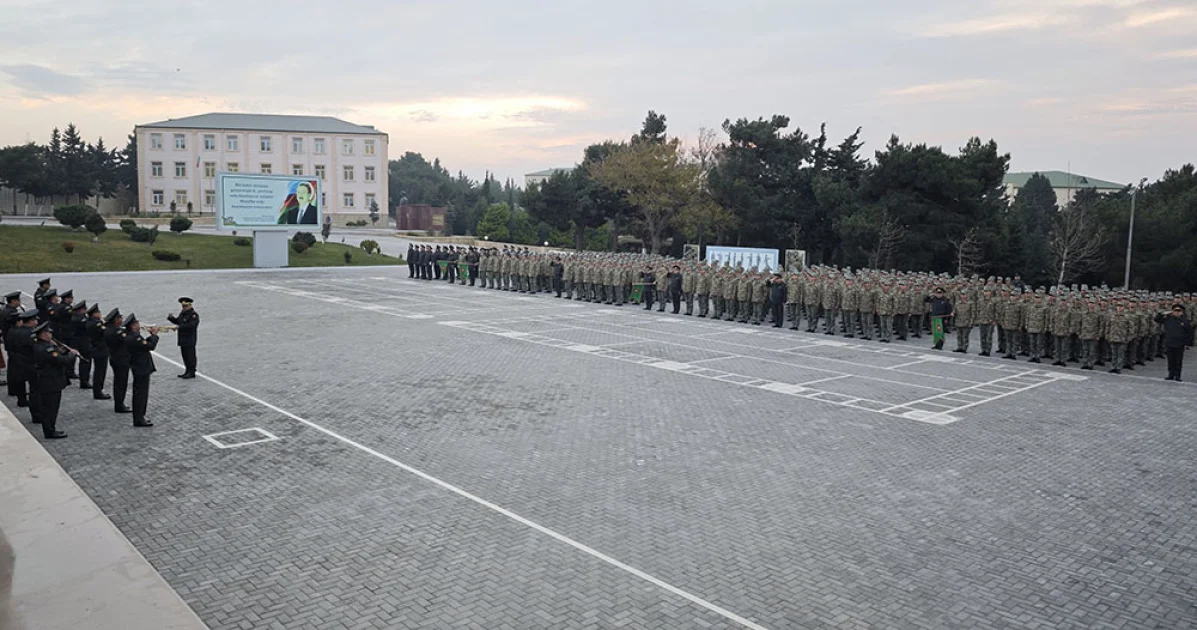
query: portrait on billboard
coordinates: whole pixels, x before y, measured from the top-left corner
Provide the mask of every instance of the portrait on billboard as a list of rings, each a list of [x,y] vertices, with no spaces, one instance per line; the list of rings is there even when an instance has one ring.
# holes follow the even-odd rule
[[[286,226],[301,225],[319,225],[323,217],[319,184],[316,180],[277,175],[231,173],[218,173],[217,178],[217,211],[219,219],[217,226],[221,229],[250,228],[287,230]]]
[[[281,225],[316,225],[318,212],[315,194],[316,189],[315,182],[303,181],[295,181],[290,183],[289,192],[280,209],[277,223]]]

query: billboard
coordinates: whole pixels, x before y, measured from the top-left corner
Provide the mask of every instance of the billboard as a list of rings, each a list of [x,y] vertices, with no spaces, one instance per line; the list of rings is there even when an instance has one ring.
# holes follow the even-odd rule
[[[217,177],[217,229],[249,228],[258,229],[284,229],[288,226],[299,225],[320,225],[322,218],[321,199],[318,180],[300,176],[262,175],[234,173],[220,173]]]
[[[720,246],[707,246],[705,261],[712,264],[717,262],[724,266],[736,267],[741,266],[746,269],[779,271],[779,250],[771,249],[747,248]]]

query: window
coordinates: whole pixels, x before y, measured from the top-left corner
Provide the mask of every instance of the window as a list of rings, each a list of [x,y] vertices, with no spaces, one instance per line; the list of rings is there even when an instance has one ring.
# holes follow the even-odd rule
[[[343,205],[346,207],[354,207],[354,193],[343,193]]]
[[[186,162],[174,162],[175,172],[175,177],[178,178],[187,177],[187,171]]]
[[[187,203],[187,190],[176,190],[175,197],[175,201],[177,206],[185,206]]]
[[[299,137],[292,137],[292,153],[303,153],[303,138]]]
[[[150,148],[158,150],[162,149],[162,135],[159,133],[150,134]]]
[[[375,167],[370,166],[366,166],[364,169],[364,181],[371,182],[375,181]]]
[[[375,140],[364,140],[364,155],[371,156],[375,155]]]
[[[226,165],[226,170],[229,172],[239,172],[239,163],[235,162],[228,162]]]
[[[214,178],[216,171],[216,162],[205,162],[203,165],[204,170],[203,173],[205,178]]]
[[[162,206],[164,202],[164,191],[160,190],[153,190],[152,193],[151,205],[156,206]]]
[[[229,135],[226,138],[227,151],[239,151],[239,136],[235,135]]]
[[[342,141],[342,151],[344,155],[352,155],[354,146],[352,139],[347,139]]]
[[[216,194],[214,190],[206,190],[204,194],[204,207],[211,207],[215,206]]]
[[[177,150],[186,150],[186,134],[174,134],[174,148]]]
[[[321,154],[321,155],[325,153],[325,138],[314,138],[313,141],[313,150],[315,154]]]
[[[326,176],[326,169],[324,165],[315,165],[314,169],[315,175],[321,181],[325,180]]]
[[[299,164],[292,164],[292,175],[300,176],[304,174],[304,169],[303,165]]]
[[[162,162],[151,162],[151,176],[154,177],[159,178],[163,176],[163,166]]]
[[[354,181],[354,166],[350,165],[343,166],[343,181]]]
[[[375,194],[371,193],[366,193],[364,201],[364,207],[371,208],[375,201]]]
[[[203,137],[203,147],[205,151],[214,151],[216,148],[216,142],[215,135],[209,134],[205,134]]]
[[[272,138],[269,136],[260,136],[260,151],[265,153],[272,152]]]
[[[260,163],[260,174],[272,174],[272,164],[268,163]]]

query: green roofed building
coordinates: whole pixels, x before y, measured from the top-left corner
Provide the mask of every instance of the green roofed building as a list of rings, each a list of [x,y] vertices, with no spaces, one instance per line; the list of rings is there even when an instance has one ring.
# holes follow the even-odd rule
[[[1077,191],[1081,189],[1093,189],[1102,194],[1117,192],[1125,189],[1128,185],[1061,171],[1030,171],[1026,172],[1010,172],[1004,178],[1004,183],[1009,200],[1013,202],[1019,191],[1035,173],[1048,178],[1057,196],[1057,204],[1061,207],[1069,205],[1073,199]]]

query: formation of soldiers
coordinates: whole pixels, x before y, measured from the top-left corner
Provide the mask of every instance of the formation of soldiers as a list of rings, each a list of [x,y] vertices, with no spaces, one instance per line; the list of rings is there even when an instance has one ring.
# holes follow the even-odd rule
[[[670,304],[675,314],[684,306],[684,315],[759,325],[771,320],[772,325],[887,343],[931,333],[934,290],[942,288],[951,308],[943,323],[957,337],[954,352],[968,353],[977,328],[981,356],[1026,357],[1032,364],[1050,360],[1056,367],[1078,362],[1083,370],[1105,367],[1116,374],[1165,356],[1164,316],[1180,305],[1185,321],[1197,300],[1197,295],[1117,290],[1106,287],[1077,286],[1029,287],[1019,277],[1005,278],[889,271],[818,266],[776,272],[632,253],[537,253],[508,246],[501,249],[445,246],[438,251],[425,244],[428,261],[446,269],[414,270],[413,277],[438,279],[490,289],[527,293],[552,292],[566,299],[619,306],[634,302],[663,313]]]
[[[147,326],[148,336],[143,336],[141,323],[134,314],[124,315],[115,308],[104,314],[99,304],[89,304],[84,300],[76,301],[72,290],[58,292],[48,278],[41,280],[34,294],[34,308],[26,308],[22,301],[22,291],[15,291],[4,295],[4,304],[0,309],[0,335],[7,360],[6,382],[8,395],[17,399],[17,406],[29,409],[31,422],[40,425],[46,439],[60,439],[68,436],[58,428],[58,416],[64,390],[76,379],[80,389],[90,391],[95,400],[113,400],[115,414],[132,414],[134,427],[154,426],[146,417],[151,376],[156,370],[152,355],[158,344],[158,327]],[[169,318],[178,334],[186,365],[182,378],[195,378],[195,340],[199,319],[190,298],[180,298],[181,311]],[[104,392],[109,367],[112,372],[113,395]],[[132,379],[132,407],[126,405],[131,375]]]

